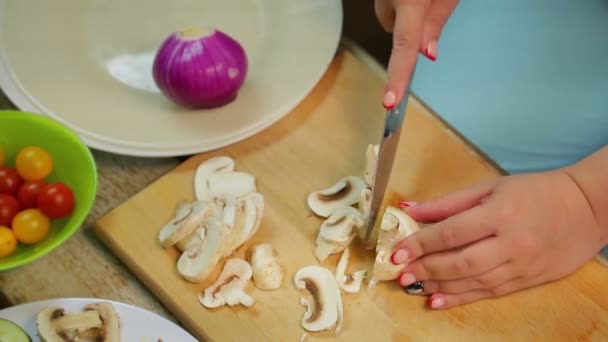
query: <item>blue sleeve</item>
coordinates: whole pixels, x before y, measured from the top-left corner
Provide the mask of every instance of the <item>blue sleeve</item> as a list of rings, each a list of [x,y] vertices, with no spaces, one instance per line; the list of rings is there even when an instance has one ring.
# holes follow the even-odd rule
[[[547,170],[573,163],[608,143],[608,2],[604,0],[508,0],[470,0],[461,2],[444,29],[439,45],[438,60],[433,62],[420,58],[411,90],[448,122],[491,157],[503,168],[512,173]]]

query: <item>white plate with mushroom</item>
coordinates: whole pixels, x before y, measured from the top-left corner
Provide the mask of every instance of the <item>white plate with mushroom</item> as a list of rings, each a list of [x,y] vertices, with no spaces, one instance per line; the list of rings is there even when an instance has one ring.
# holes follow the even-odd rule
[[[0,87],[20,110],[48,115],[75,131],[89,147],[116,153],[140,156],[166,156],[187,155],[223,147],[251,136],[271,125],[291,111],[313,88],[328,68],[338,46],[342,27],[342,8],[340,0],[132,0],[128,1],[78,0],[41,1],[37,0],[0,1]],[[177,90],[173,79],[158,83],[154,73],[156,56],[160,56],[164,41],[177,32],[182,33],[180,44],[196,35],[196,43],[208,39],[216,43],[202,44],[200,48],[184,49],[184,60],[202,61],[176,78],[187,79]],[[223,56],[228,44],[221,45],[224,50],[214,50],[208,46],[219,46],[214,30],[218,30],[237,41],[245,52],[247,63],[246,71],[241,62],[233,67],[228,59],[221,64],[213,58],[186,58],[193,53],[212,50],[208,55]],[[203,101],[205,107],[190,108],[179,104],[160,90],[171,86],[169,93],[176,93],[194,103]],[[173,56],[160,70],[184,69]],[[237,80],[233,73],[246,76],[240,86],[230,83]],[[215,98],[193,99],[189,98],[216,93],[223,93]],[[207,86],[192,87],[203,78]],[[237,94],[223,92],[233,88],[238,90]],[[200,76],[209,73],[215,76]]]
[[[27,303],[7,308],[0,311],[0,318],[11,322],[22,328],[34,342],[40,341],[40,335],[48,336],[47,341],[56,341],[53,336],[64,334],[73,338],[77,335],[80,339],[73,339],[78,341],[129,342],[150,342],[165,341],[196,342],[197,340],[186,331],[177,325],[161,316],[138,307],[110,300],[91,298],[63,298]],[[103,333],[106,339],[95,339]]]

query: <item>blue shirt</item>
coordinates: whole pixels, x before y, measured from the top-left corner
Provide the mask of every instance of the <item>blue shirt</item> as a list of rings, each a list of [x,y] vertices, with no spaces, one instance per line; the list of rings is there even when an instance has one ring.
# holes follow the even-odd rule
[[[434,62],[419,57],[418,67],[412,83],[412,91],[449,123],[509,172],[513,173],[548,170],[573,163],[608,144],[608,0],[467,0],[460,3],[445,27],[439,42],[438,60]]]

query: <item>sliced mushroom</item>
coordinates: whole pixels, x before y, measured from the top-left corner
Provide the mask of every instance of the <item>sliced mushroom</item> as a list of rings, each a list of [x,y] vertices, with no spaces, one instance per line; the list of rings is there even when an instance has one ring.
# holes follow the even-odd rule
[[[248,173],[232,171],[230,172],[213,173],[207,180],[207,195],[211,201],[216,197],[227,195],[230,195],[236,198],[239,198],[257,190],[256,185],[256,180],[254,175]]]
[[[231,231],[230,235],[225,243],[223,257],[229,256],[231,254],[253,236],[259,228],[263,214],[264,206],[264,198],[260,193],[252,192],[238,199],[236,204],[234,229]]]
[[[236,211],[237,201],[234,196],[227,194],[215,198],[211,203],[211,207],[215,216],[221,219],[223,225],[230,230],[230,237],[234,233],[231,231],[235,228],[236,222]],[[182,239],[176,243],[176,247],[182,252],[194,247],[199,246],[199,248],[204,241],[199,240],[206,235],[199,232],[201,231],[193,231]]]
[[[112,304],[105,302],[99,302],[95,303],[92,303],[85,306],[85,310],[93,310],[98,312],[101,319],[104,323],[102,334],[107,339],[104,341],[120,341],[120,321],[119,317]]]
[[[208,217],[213,214],[213,209],[207,201],[195,201],[189,208],[188,212],[185,216],[184,214],[189,205],[181,204],[176,208],[176,217],[164,226],[159,233],[159,241],[163,247],[167,248],[188,237],[198,226],[202,222]]]
[[[253,280],[254,284],[258,289],[265,290],[271,290],[280,288],[283,282],[284,276],[284,267],[280,262],[278,253],[274,247],[269,243],[261,243],[251,247],[248,253],[253,272]]]
[[[376,247],[376,255],[373,270],[373,274],[370,287],[378,281],[392,280],[397,278],[406,265],[394,265],[390,259],[393,249],[397,242],[414,233],[420,229],[418,223],[401,210],[397,208],[389,206],[387,207],[382,219]]]
[[[48,307],[41,310],[38,314],[36,319],[36,323],[38,334],[41,340],[47,342],[57,342],[89,340],[93,341],[110,342],[116,342],[120,341],[120,328],[118,316],[114,310],[112,305],[108,303],[98,303],[85,306],[84,311],[76,313],[71,313],[67,314],[63,308],[59,307]]]
[[[366,150],[366,167],[364,173],[365,179],[368,187],[372,187],[374,182],[376,173],[378,156],[379,152],[379,145],[375,145],[369,144]]]
[[[340,290],[334,277],[328,269],[317,265],[311,265],[303,267],[294,274],[294,284],[296,289],[301,290],[306,289],[312,297],[312,302],[302,297],[301,302],[307,309],[301,321],[302,327],[308,331],[316,332],[330,329],[335,324],[335,334],[339,333],[343,324],[343,304]]]
[[[349,293],[355,293],[359,292],[364,279],[365,279],[367,272],[366,270],[355,271],[351,274],[346,274],[348,263],[350,256],[350,248],[346,248],[343,252],[338,262],[336,267],[335,276],[339,286],[344,292]]]
[[[367,188],[366,188],[361,191],[359,202],[358,204],[363,220],[365,221],[371,209],[371,199],[372,193],[371,189]]]
[[[188,202],[180,202],[176,207],[175,215],[162,227],[159,233],[159,240],[163,246],[165,242],[179,227],[186,217],[192,213],[192,204]]]
[[[227,260],[222,271],[215,282],[209,287],[204,290],[202,295],[199,296],[199,300],[202,305],[208,308],[216,308],[225,305],[233,306],[241,304],[247,307],[254,305],[255,301],[244,291],[247,285],[252,276],[252,268],[244,259],[232,258]]]
[[[221,218],[222,222],[226,226],[231,229],[235,227],[236,212],[237,200],[235,196],[229,193],[225,193],[215,197],[211,200],[214,212],[217,217]]]
[[[235,167],[235,163],[232,158],[225,156],[220,156],[216,157],[213,157],[199,164],[195,172],[194,181],[194,185],[195,197],[199,200],[209,200],[210,198],[208,191],[208,181],[209,177],[217,173],[230,172],[234,171]]]
[[[195,250],[200,250],[205,242],[206,231],[205,226],[201,223],[192,233],[185,238],[179,241],[176,245],[179,251],[184,252],[188,250],[197,249]]]
[[[360,227],[364,224],[359,211],[352,207],[346,206],[339,208],[322,223],[316,241],[316,247],[314,253],[319,262],[323,262],[329,255],[341,252],[352,242]]]
[[[353,176],[348,176],[341,179],[332,186],[328,188],[310,193],[307,199],[307,203],[310,209],[317,215],[326,218],[330,216],[337,210],[342,207],[349,206],[356,204],[359,200],[361,192],[366,186],[365,181],[359,177]]]
[[[229,233],[228,229],[222,223],[216,216],[209,216],[201,225],[200,229],[204,229],[204,238],[201,238],[202,243],[193,245],[192,247],[184,251],[178,260],[177,265],[177,269],[181,276],[188,281],[194,283],[204,281],[214,269],[222,256],[224,242]]]
[[[369,214],[371,210],[371,203],[372,189],[366,188],[361,191],[358,207],[361,214],[361,218],[363,222],[367,222]],[[358,233],[360,238],[364,240],[366,233],[365,229],[366,227],[365,223],[359,227],[359,231]]]

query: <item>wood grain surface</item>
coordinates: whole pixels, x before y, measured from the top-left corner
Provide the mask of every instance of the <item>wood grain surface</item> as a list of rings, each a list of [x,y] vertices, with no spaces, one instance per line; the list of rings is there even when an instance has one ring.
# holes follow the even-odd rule
[[[383,78],[345,51],[337,56],[326,75],[306,100],[287,117],[266,131],[230,147],[193,157],[100,219],[97,224],[97,232],[104,241],[195,335],[211,341],[297,341],[302,333],[300,321],[304,311],[298,299],[306,294],[293,288],[293,275],[300,267],[317,263],[312,252],[315,237],[322,219],[311,215],[304,201],[309,192],[327,187],[344,175],[361,175],[364,165],[364,151],[367,143],[377,141],[382,123],[382,110],[373,94],[381,91]],[[425,298],[405,294],[394,282],[382,283],[373,290],[344,295],[345,321],[343,330],[337,338],[330,332],[309,335],[307,340],[406,341],[498,341],[545,340],[552,341],[597,340],[608,334],[608,291],[604,285],[608,280],[608,272],[595,261],[590,261],[580,271],[564,280],[493,300],[487,300],[445,311],[425,310]],[[266,207],[261,228],[251,240],[233,255],[241,258],[248,246],[260,242],[271,242],[277,249],[287,267],[287,277],[281,289],[269,292],[261,291],[250,285],[246,290],[258,301],[252,309],[242,307],[207,310],[198,303],[197,297],[215,278],[221,269],[221,263],[207,280],[200,284],[189,284],[180,278],[174,267],[179,253],[173,250],[165,251],[157,243],[158,230],[173,216],[178,201],[193,199],[193,171],[199,163],[215,155],[228,155],[236,160],[237,169],[257,175],[258,190],[266,197]],[[414,98],[410,103],[398,155],[389,185],[388,199],[392,202],[400,199],[423,200],[487,178],[499,176],[500,172],[472,149]],[[348,269],[370,266],[373,256],[357,248]],[[322,264],[333,271],[338,257],[334,255]]]

